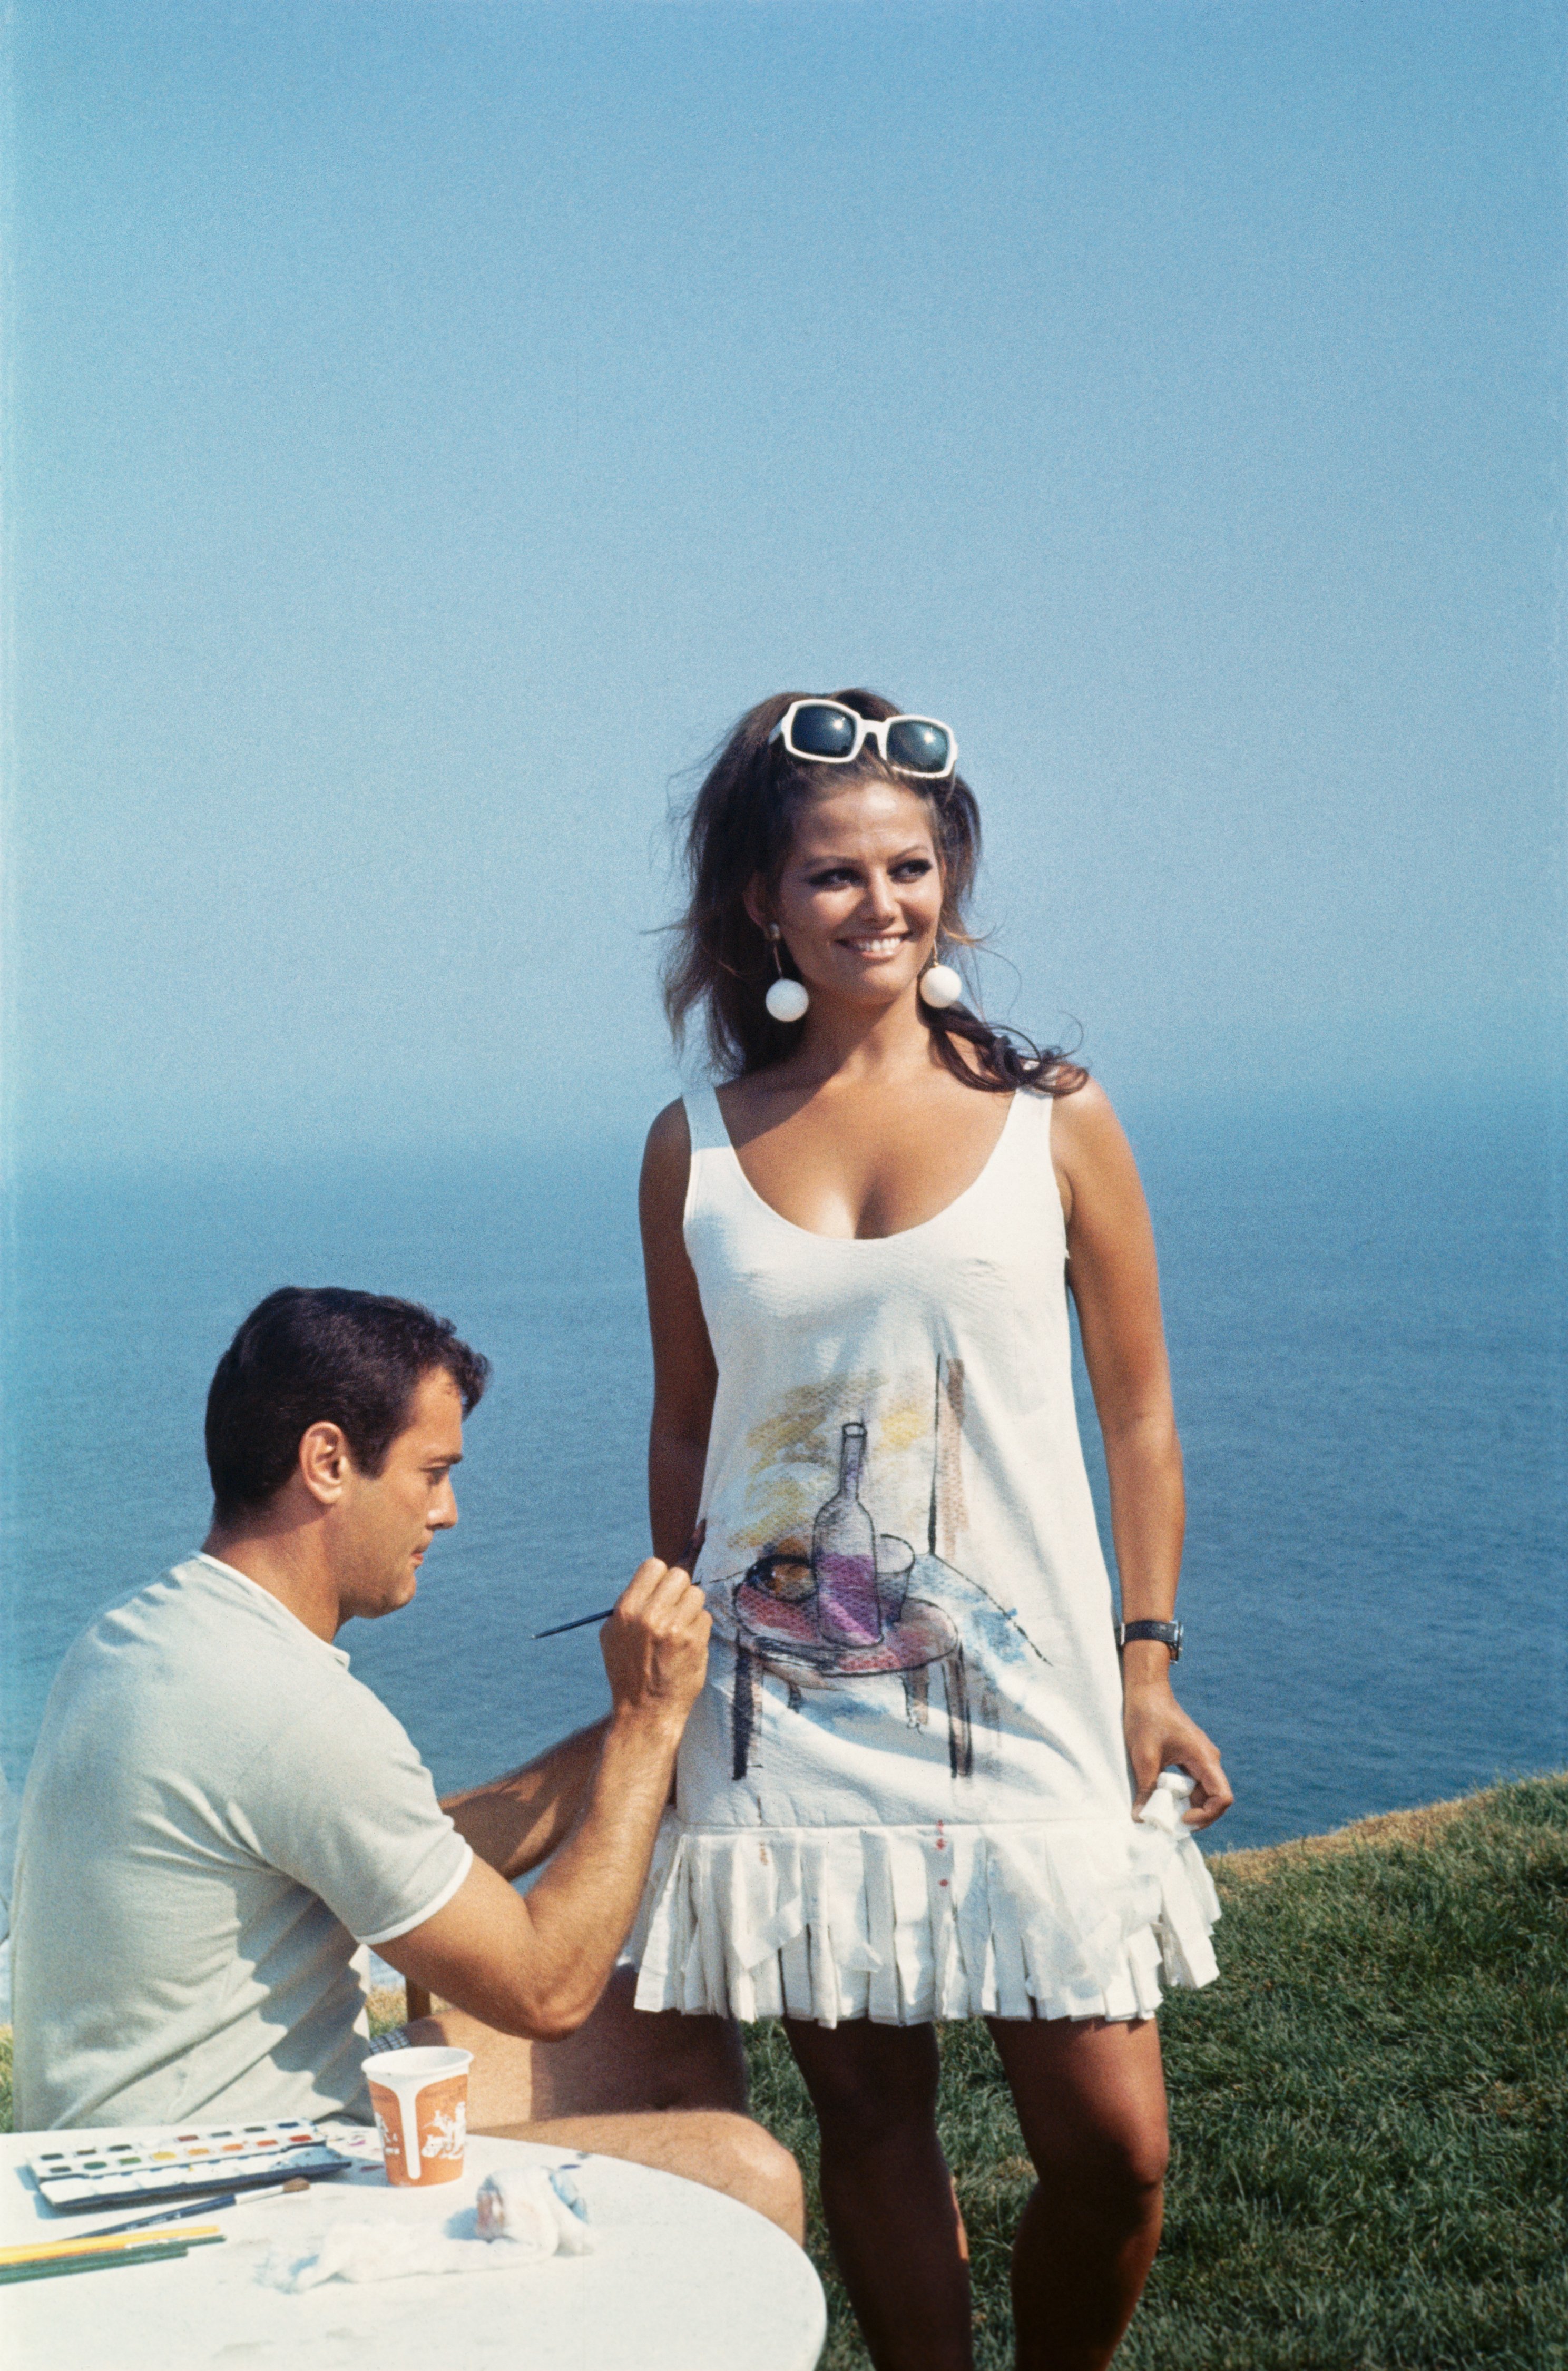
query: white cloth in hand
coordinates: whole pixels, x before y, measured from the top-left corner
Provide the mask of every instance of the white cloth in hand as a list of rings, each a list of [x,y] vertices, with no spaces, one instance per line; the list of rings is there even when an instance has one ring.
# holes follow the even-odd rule
[[[1194,1788],[1194,1781],[1183,1771],[1171,1769],[1160,1772],[1148,1799],[1136,1816],[1139,1822],[1168,1835],[1190,1834],[1191,1831],[1184,1828],[1182,1817]]]

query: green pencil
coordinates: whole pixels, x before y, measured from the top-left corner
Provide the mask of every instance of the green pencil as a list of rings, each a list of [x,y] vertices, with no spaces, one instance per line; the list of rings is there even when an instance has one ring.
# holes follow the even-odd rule
[[[186,2256],[193,2246],[222,2244],[221,2234],[211,2238],[194,2241],[181,2240],[128,2249],[0,2266],[0,2284],[59,2276],[121,2265],[134,2264]]]

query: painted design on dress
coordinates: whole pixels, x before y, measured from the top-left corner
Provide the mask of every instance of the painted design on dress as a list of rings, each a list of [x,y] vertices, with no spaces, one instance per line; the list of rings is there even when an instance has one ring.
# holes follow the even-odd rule
[[[967,1527],[968,1518],[963,1486],[961,1449],[964,1406],[964,1362],[938,1357],[936,1378],[936,1402],[928,1535],[929,1551],[951,1563],[959,1536]]]
[[[877,1371],[867,1368],[844,1371],[786,1390],[747,1430],[744,1446],[746,1477],[744,1513],[730,1544],[750,1555],[793,1548],[802,1564],[809,1562],[813,1524],[822,1496],[822,1475],[839,1465],[841,1424],[847,1416],[876,1406],[875,1450],[880,1470],[888,1459],[922,1461],[928,1452],[932,1407],[928,1384],[892,1392]]]
[[[902,1681],[906,1722],[920,1729],[929,1725],[931,1671],[940,1671],[946,1703],[949,1764],[954,1780],[970,1778],[974,1767],[974,1720],[961,1614],[973,1621],[985,1602],[986,1639],[998,1623],[1018,1635],[1015,1617],[954,1565],[955,1543],[966,1528],[961,1452],[964,1395],[963,1361],[937,1360],[934,1421],[928,1398],[922,1429],[930,1426],[930,1485],[925,1554],[902,1536],[880,1531],[868,1504],[869,1428],[863,1415],[837,1420],[837,1487],[816,1506],[805,1538],[797,1486],[790,1490],[795,1535],[767,1544],[743,1574],[732,1574],[709,1588],[716,1628],[734,1645],[735,1669],[732,1708],[732,1776],[744,1780],[752,1762],[765,1676],[783,1681],[790,1710],[802,1711],[804,1693],[886,1678]],[[772,1470],[768,1488],[777,1508],[781,1468],[799,1473],[801,1430],[809,1429],[821,1460],[830,1439],[824,1420],[830,1393],[845,1406],[844,1385],[828,1382],[790,1396],[794,1404],[755,1428],[751,1438]],[[878,1424],[878,1438],[897,1451],[907,1447],[907,1411],[901,1401]],[[986,1688],[980,1701],[981,1719],[998,1724],[997,1696]]]

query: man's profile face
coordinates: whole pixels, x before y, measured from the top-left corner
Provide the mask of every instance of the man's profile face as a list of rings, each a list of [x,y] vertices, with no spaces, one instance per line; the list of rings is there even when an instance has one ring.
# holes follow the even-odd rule
[[[462,1406],[459,1390],[444,1369],[436,1368],[422,1375],[411,1398],[404,1428],[393,1440],[379,1475],[351,1474],[349,1487],[333,1514],[332,1559],[339,1585],[341,1619],[378,1616],[409,1602],[416,1591],[419,1567],[435,1532],[455,1525],[458,1515],[450,1474],[462,1456]]]

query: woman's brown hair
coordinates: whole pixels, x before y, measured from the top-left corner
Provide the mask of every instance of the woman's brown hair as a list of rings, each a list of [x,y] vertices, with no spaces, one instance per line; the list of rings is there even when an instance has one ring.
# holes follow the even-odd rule
[[[764,999],[775,973],[772,947],[746,909],[744,894],[756,876],[776,887],[790,848],[800,807],[826,779],[821,767],[796,759],[769,736],[793,700],[813,695],[784,692],[759,702],[740,719],[711,765],[685,819],[684,857],[689,898],[663,968],[664,1004],[677,1047],[699,1007],[714,1067],[726,1076],[745,1076],[780,1060],[799,1044],[801,1023],[780,1024],[768,1015]],[[997,1028],[960,1003],[940,1012],[920,1000],[919,1011],[945,1066],[965,1084],[983,1091],[1068,1093],[1084,1084],[1088,1073],[1058,1049],[1037,1047],[1016,1033]],[[961,776],[936,782],[887,770],[869,741],[854,764],[834,769],[835,783],[882,780],[921,796],[928,809],[944,887],[940,930],[955,945],[974,945],[964,912],[980,858],[981,830],[977,802]],[[884,697],[857,688],[829,696],[870,721],[903,712]]]

